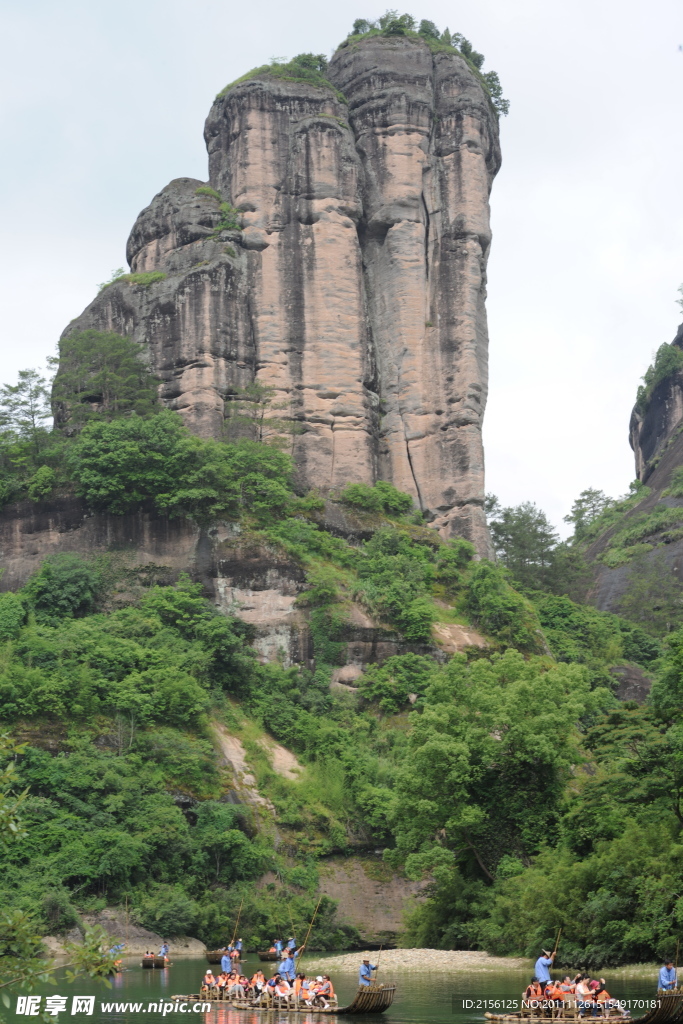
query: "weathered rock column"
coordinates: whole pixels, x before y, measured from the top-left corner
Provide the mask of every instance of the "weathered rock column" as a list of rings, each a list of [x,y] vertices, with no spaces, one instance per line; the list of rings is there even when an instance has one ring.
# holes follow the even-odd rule
[[[485,271],[490,241],[488,195],[500,162],[496,116],[481,85],[461,57],[447,53],[432,54],[426,43],[404,38],[375,36],[338,50],[331,63],[330,78],[347,97],[357,148],[364,168],[363,215],[360,228],[372,339],[376,354],[381,402],[380,475],[412,494],[423,509],[430,511],[442,532],[471,538],[482,554],[490,551],[483,509],[484,484],[481,428],[487,393],[487,335],[485,311]]]
[[[249,309],[255,345],[259,380],[276,389],[277,401],[304,429],[291,443],[300,486],[325,489],[354,481],[371,482],[375,479],[373,433],[377,397],[366,385],[373,373],[364,314],[360,249],[355,225],[361,214],[359,187],[360,164],[346,119],[347,113],[331,91],[266,76],[236,86],[217,99],[205,125],[212,185],[244,211],[242,241],[248,251]]]

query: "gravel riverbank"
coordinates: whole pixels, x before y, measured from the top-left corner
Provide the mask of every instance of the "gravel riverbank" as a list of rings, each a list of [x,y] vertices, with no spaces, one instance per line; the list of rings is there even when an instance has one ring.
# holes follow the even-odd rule
[[[480,951],[456,951],[425,949],[392,949],[379,952],[359,951],[319,960],[313,955],[304,957],[305,969],[309,974],[317,970],[357,970],[363,959],[367,957],[373,965],[379,960],[381,970],[396,969],[403,971],[418,971],[423,972],[432,970],[479,972],[528,969],[533,967],[533,962],[527,958],[496,957]]]

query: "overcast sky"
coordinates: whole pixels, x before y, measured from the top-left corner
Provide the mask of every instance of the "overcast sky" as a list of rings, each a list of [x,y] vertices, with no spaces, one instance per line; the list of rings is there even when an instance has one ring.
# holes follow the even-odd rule
[[[683,277],[682,131],[683,9],[679,0],[468,0],[458,5],[433,0],[421,6],[412,1],[407,11],[466,35],[499,74],[512,110],[502,121],[503,166],[492,193],[493,248],[489,266],[490,392],[485,425],[488,486],[506,504],[533,499],[558,527],[580,490],[592,485],[615,495],[625,492],[634,475],[627,425],[638,382],[659,345],[672,339],[680,318],[675,299]],[[331,53],[358,17],[377,18],[386,6],[373,0],[327,4],[305,0],[117,0],[116,4],[94,0],[1,0],[2,160],[0,171],[2,354],[0,381],[13,383],[20,368],[40,364],[54,349],[61,330],[94,296],[97,285],[124,263],[125,241],[137,214],[168,181],[179,176],[207,177],[202,127],[215,93],[253,66],[306,51]]]

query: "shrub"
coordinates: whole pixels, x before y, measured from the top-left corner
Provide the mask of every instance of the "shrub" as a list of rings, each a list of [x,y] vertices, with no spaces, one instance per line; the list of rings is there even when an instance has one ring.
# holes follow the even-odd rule
[[[47,497],[53,491],[56,481],[56,474],[54,469],[45,465],[38,468],[31,479],[28,486],[28,495],[31,500],[36,501],[40,501]]]
[[[0,594],[0,641],[15,639],[26,618],[26,609],[20,597],[16,594],[9,592]]]
[[[49,622],[64,617],[68,618],[86,615],[94,609],[96,599],[101,589],[101,580],[100,575],[93,565],[74,553],[60,553],[45,561],[37,571],[29,579],[24,589],[24,594],[34,610],[39,621]]]
[[[173,937],[186,934],[193,929],[197,916],[198,906],[187,894],[181,885],[157,884],[151,886],[146,890],[139,891],[134,898],[133,913],[135,920],[144,927],[161,934]]]
[[[526,651],[542,651],[544,645],[540,627],[530,604],[510,586],[506,570],[485,560],[475,565],[469,578],[465,606],[475,623],[485,632],[503,644]]]
[[[400,491],[390,483],[383,481],[379,481],[373,486],[362,483],[355,483],[347,485],[341,493],[340,500],[346,504],[370,512],[383,512],[392,516],[403,516],[413,509],[413,500],[410,495]]]
[[[458,538],[449,542],[438,550],[436,564],[436,579],[450,589],[457,587],[462,582],[462,571],[473,558],[475,553],[474,544],[462,538]]]
[[[381,665],[370,665],[358,682],[358,687],[363,698],[369,701],[377,701],[382,711],[392,714],[397,713],[408,703],[410,693],[422,695],[436,670],[436,665],[431,658],[409,653],[391,657]]]

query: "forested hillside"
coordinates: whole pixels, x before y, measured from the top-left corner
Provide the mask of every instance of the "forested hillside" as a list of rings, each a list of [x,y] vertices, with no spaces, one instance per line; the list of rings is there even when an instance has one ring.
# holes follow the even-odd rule
[[[343,537],[324,528],[319,495],[294,493],[288,433],[278,429],[267,388],[238,395],[248,436],[208,441],[189,434],[177,415],[157,406],[151,379],[132,341],[92,332],[67,342],[84,350],[57,379],[54,396],[68,414],[49,430],[45,383],[30,371],[2,391],[2,501],[78,494],[92,511],[119,515],[140,508],[206,525],[220,521],[295,561],[307,581],[296,601],[309,623],[314,658],[305,665],[262,664],[253,649],[251,626],[218,610],[200,584],[156,566],[132,567],[115,551],[102,555],[63,553],[49,557],[18,591],[0,595],[0,711],[16,772],[5,784],[7,797],[27,790],[18,810],[25,835],[3,852],[0,891],[5,912],[22,909],[43,933],[60,934],[99,908],[127,905],[134,920],[155,931],[195,934],[210,945],[226,939],[242,902],[242,931],[248,946],[259,946],[292,926],[300,932],[315,906],[321,858],[382,849],[385,864],[429,886],[405,922],[405,943],[532,954],[561,927],[566,960],[595,966],[650,958],[669,950],[681,921],[683,738],[683,630],[626,607],[622,618],[582,603],[589,584],[582,541],[611,510],[605,498],[588,491],[573,506],[574,539],[560,545],[544,515],[532,505],[504,510],[491,498],[488,512],[500,561],[475,560],[468,541],[443,541],[406,496],[389,484],[347,486],[334,500],[365,523],[363,537]],[[329,686],[343,653],[340,632],[357,606],[415,648],[368,666],[352,687]],[[234,781],[220,754],[217,727],[240,737],[265,804],[231,803]],[[340,948],[358,939],[325,898],[311,939],[317,947]],[[277,774],[258,740],[266,733],[296,753],[305,770],[295,781]],[[629,665],[653,680],[651,699],[644,705],[618,700],[619,670]],[[436,626],[476,627],[484,642],[449,656],[438,646]],[[269,444],[252,427],[270,418]]]

